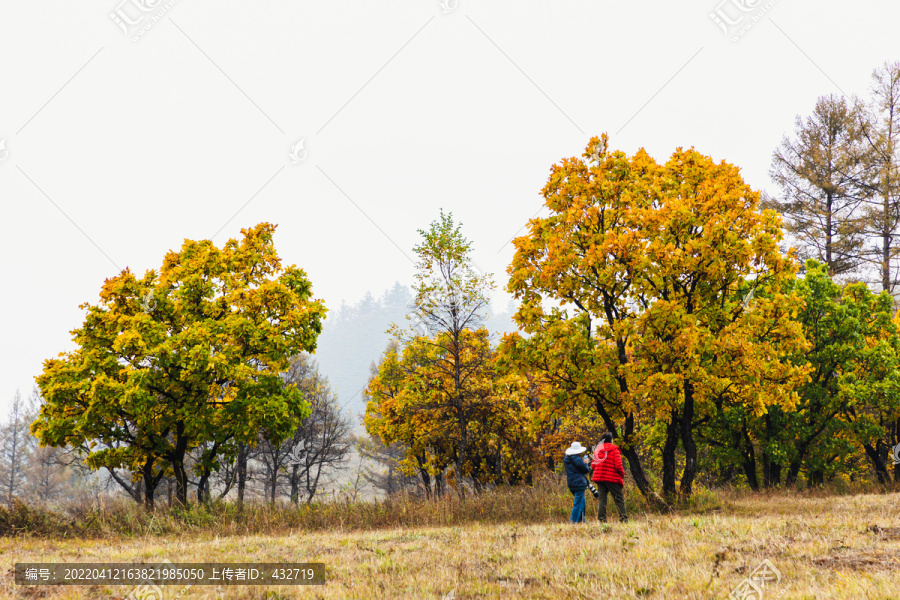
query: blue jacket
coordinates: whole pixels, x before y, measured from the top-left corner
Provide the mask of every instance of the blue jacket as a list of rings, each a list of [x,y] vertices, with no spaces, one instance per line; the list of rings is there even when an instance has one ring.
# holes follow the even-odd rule
[[[585,476],[591,473],[591,469],[583,461],[584,454],[578,454],[576,455],[566,455],[563,462],[565,468],[567,479],[567,484],[570,490],[575,491],[586,490],[587,484]]]

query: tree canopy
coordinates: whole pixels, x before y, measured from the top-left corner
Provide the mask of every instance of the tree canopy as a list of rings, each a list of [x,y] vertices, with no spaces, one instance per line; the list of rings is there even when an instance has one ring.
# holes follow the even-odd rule
[[[675,450],[680,442],[685,455],[680,492],[689,495],[698,464],[695,432],[721,403],[740,403],[759,415],[771,405],[792,406],[797,399],[792,389],[807,376],[805,369],[784,359],[805,344],[799,325],[791,317],[802,305],[796,296],[778,293],[798,270],[794,258],[779,251],[781,232],[776,212],[759,210],[759,194],[745,185],[736,167],[679,147],[664,165],[657,164],[642,148],[633,156],[607,150],[607,137],[593,139],[581,158],[569,158],[554,166],[543,192],[550,216],[531,220],[529,234],[515,239],[516,253],[509,269],[509,290],[522,302],[515,319],[529,338],[513,335],[506,340],[522,364],[541,371],[555,389],[541,415],[547,417],[578,403],[591,405],[620,440],[636,483],[646,495],[653,495],[636,449],[637,419],[649,419],[666,428],[663,449],[663,490],[669,499],[676,495]],[[758,294],[750,306],[749,295],[754,290],[773,292]]]
[[[175,473],[179,501],[187,502],[186,453],[203,445],[205,449],[197,466],[207,473],[218,468],[220,457],[232,458],[238,443],[254,443],[260,430],[275,442],[291,434],[309,409],[298,388],[286,384],[279,374],[287,369],[291,355],[314,350],[326,309],[321,301],[313,299],[311,285],[304,272],[295,266],[283,267],[273,244],[274,225],[264,223],[242,231],[242,239],[229,239],[221,249],[208,240],[186,240],[179,252],[169,251],[159,271],[149,270],[140,279],[127,269],[103,283],[98,304],[82,304],[87,313],[83,324],[72,332],[77,349],[46,361],[37,382],[45,401],[32,430],[42,444],[82,446],[88,452],[87,463],[93,467],[124,468],[145,481],[147,504],[152,504],[154,486],[165,473]]]

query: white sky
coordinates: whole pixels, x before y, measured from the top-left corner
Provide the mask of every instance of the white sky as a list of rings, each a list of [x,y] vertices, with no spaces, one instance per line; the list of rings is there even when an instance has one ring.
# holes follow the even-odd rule
[[[83,322],[79,303],[96,301],[102,281],[127,266],[137,273],[159,267],[166,250],[179,248],[183,238],[224,240],[261,221],[277,222],[276,245],[282,259],[306,269],[315,291],[332,308],[412,279],[411,248],[441,207],[454,213],[475,245],[475,263],[505,285],[513,235],[541,208],[540,192],[553,162],[582,152],[590,136],[609,132],[612,148],[633,152],[642,145],[661,162],[679,145],[738,164],[752,187],[766,189],[771,153],[798,114],[809,114],[819,94],[866,94],[872,68],[900,57],[898,1],[711,0],[622,2],[595,0],[492,2],[441,0],[374,2],[288,0],[260,3],[184,0],[137,0],[4,2],[0,7],[0,248],[3,288],[0,303],[0,407],[3,413],[18,387],[26,397],[45,359],[72,348],[69,331]],[[129,20],[165,12],[137,42],[125,34],[109,15],[117,10]],[[751,24],[738,41],[731,41],[709,15],[718,9],[720,17],[736,22],[730,35]],[[295,165],[288,152],[302,138],[308,155]]]

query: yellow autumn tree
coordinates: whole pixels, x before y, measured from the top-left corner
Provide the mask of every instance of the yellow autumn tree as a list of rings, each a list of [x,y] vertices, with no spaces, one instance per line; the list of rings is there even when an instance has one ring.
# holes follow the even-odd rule
[[[677,495],[676,469],[679,444],[683,454],[680,493],[690,495],[697,466],[695,433],[718,403],[742,403],[758,414],[774,403],[789,407],[795,400],[793,389],[806,378],[805,367],[790,364],[786,358],[806,344],[800,327],[791,317],[803,305],[797,296],[780,293],[797,272],[794,256],[782,254],[777,246],[782,237],[778,216],[772,211],[759,211],[759,195],[742,181],[737,167],[680,148],[661,166],[642,149],[633,155],[608,151],[606,135],[592,139],[582,158],[569,158],[554,166],[543,194],[550,216],[531,220],[529,233],[514,240],[516,251],[509,273],[508,290],[522,302],[515,319],[528,337],[508,336],[506,352],[523,365],[542,374],[554,387],[539,413],[545,419],[572,409],[571,403],[590,403],[618,439],[636,485],[650,498],[656,498],[637,453],[637,420],[661,423],[665,428],[662,452],[664,494],[669,502]]]
[[[458,344],[460,369],[466,374],[463,393],[458,395],[454,391],[454,364],[457,358],[448,352],[453,346],[448,334],[440,334],[434,338],[420,337],[404,345],[403,350],[389,349],[366,390],[369,398],[365,420],[367,431],[387,445],[398,442],[406,448],[406,455],[400,464],[406,473],[420,475],[428,494],[441,492],[445,478],[463,495],[463,478],[469,479],[477,491],[487,484],[514,484],[529,478],[535,460],[528,429],[529,414],[525,404],[525,379],[516,373],[504,370],[496,360],[496,352],[491,350],[487,330],[482,328],[476,331],[463,331]],[[463,434],[466,439],[466,452],[463,458],[459,451]]]

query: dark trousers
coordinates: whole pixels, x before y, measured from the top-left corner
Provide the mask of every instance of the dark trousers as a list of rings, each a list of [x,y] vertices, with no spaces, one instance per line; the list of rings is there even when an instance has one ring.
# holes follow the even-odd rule
[[[611,494],[618,511],[619,521],[624,522],[628,520],[624,499],[623,486],[617,483],[600,481],[602,482],[595,482],[599,492],[599,501],[598,518],[600,522],[605,522],[607,518],[607,493]]]

